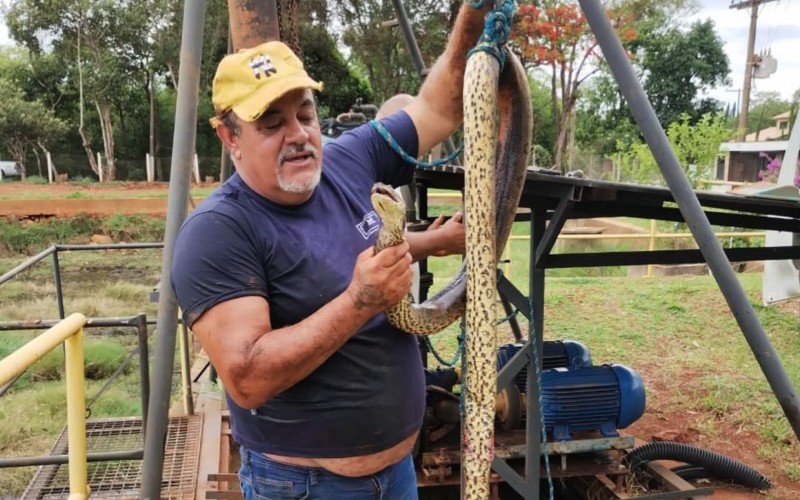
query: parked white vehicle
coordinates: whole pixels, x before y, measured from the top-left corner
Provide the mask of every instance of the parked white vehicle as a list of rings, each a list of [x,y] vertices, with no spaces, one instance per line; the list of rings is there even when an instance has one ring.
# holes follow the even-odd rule
[[[14,161],[0,161],[0,182],[8,178],[21,177],[21,169],[18,163]]]

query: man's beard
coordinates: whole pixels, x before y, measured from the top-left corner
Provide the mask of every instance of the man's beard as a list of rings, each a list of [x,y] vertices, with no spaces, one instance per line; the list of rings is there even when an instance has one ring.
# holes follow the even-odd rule
[[[319,183],[321,178],[321,164],[318,151],[312,144],[304,144],[303,146],[295,147],[288,147],[281,151],[278,158],[278,162],[277,179],[279,187],[285,192],[298,194],[312,192]],[[318,165],[313,175],[309,176],[302,180],[289,180],[285,178],[284,171],[284,166],[285,158],[292,154],[304,152],[310,153]]]

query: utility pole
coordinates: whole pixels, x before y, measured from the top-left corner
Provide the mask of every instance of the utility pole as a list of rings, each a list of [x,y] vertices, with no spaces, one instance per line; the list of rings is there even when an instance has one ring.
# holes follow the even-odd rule
[[[752,77],[754,64],[754,51],[758,11],[759,5],[777,0],[744,0],[737,2],[731,2],[730,9],[744,9],[749,7],[751,10],[751,15],[748,40],[745,74],[738,126],[739,132],[738,141],[744,141],[746,137]]]

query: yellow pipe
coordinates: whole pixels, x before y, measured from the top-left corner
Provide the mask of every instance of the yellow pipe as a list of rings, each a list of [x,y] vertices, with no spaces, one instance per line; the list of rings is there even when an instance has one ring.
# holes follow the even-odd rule
[[[35,338],[2,360],[0,360],[0,385],[4,385],[22,372],[72,335],[86,323],[86,318],[82,314],[74,313]]]
[[[68,500],[83,500],[88,498],[90,492],[87,480],[87,453],[85,399],[84,382],[83,327],[78,327],[77,331],[66,339],[65,346],[68,445],[70,494]]]
[[[186,347],[182,330],[182,325],[179,324],[176,330],[176,334],[179,341],[179,353],[181,373],[181,378],[182,396],[184,409],[184,413],[187,415],[191,414],[189,403],[189,392],[191,388],[187,386],[186,382],[187,378],[187,372],[190,368],[186,366],[186,360],[185,351]]]
[[[656,220],[650,220],[650,235],[648,247],[649,252],[655,250],[656,234]],[[653,265],[651,264],[647,266],[645,277],[652,277],[653,269]]]
[[[729,185],[733,187],[745,185],[750,183],[745,182],[731,181],[715,180],[705,179],[701,179],[697,181],[699,185],[705,184],[712,185]]]

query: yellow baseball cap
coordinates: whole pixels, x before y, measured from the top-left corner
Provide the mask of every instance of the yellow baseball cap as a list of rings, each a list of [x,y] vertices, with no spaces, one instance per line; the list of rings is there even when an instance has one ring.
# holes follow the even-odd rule
[[[212,102],[218,115],[232,109],[239,118],[247,122],[255,121],[265,112],[269,105],[289,91],[300,88],[305,88],[321,91],[323,87],[322,83],[315,81],[308,76],[301,61],[284,43],[277,41],[270,41],[249,49],[244,49],[223,58],[219,65],[213,81],[212,90]],[[210,120],[212,127],[216,127],[219,121],[217,116]]]

